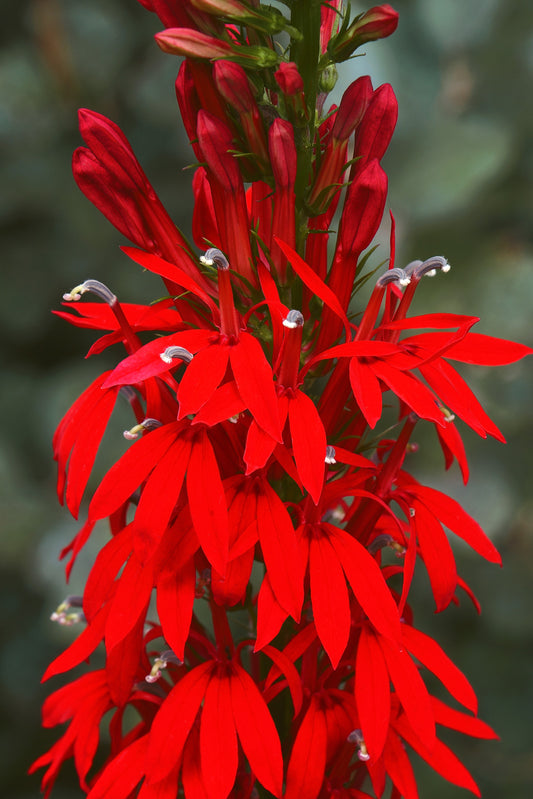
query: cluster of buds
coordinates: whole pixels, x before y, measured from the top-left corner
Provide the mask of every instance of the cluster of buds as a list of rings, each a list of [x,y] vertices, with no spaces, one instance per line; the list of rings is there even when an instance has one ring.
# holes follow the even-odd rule
[[[456,461],[466,483],[469,466],[457,422],[504,441],[453,362],[496,365],[514,362],[532,351],[523,345],[472,332],[477,317],[446,312],[408,315],[419,280],[450,270],[446,258],[437,256],[399,268],[394,265],[394,219],[391,224],[390,255],[365,304],[358,291],[370,277],[370,247],[384,216],[388,181],[381,162],[395,127],[397,108],[393,89],[361,75],[345,91],[338,107],[326,105],[337,76],[336,66],[363,44],[394,32],[398,15],[387,5],[375,7],[351,21],[344,0],[289,0],[290,15],[254,0],[139,0],[166,28],[154,38],[164,52],[183,57],[175,86],[179,107],[196,159],[192,244],[173,224],[117,124],[92,111],[80,111],[80,129],[86,144],[74,153],[74,175],[81,190],[134,246],[121,247],[127,258],[162,278],[168,296],[150,305],[122,303],[104,284],[89,279],[64,296],[64,309],[55,313],[75,326],[104,331],[88,352],[93,356],[113,345],[123,346],[115,367],[99,376],[67,411],[54,436],[59,498],[78,519],[100,442],[119,396],[128,401],[133,423],[123,436],[130,443],[90,496],[85,523],[61,555],[68,556],[67,576],[97,523],[108,519],[111,536],[96,557],[79,604],[85,629],[47,669],[45,679],[81,667],[99,648],[106,653],[101,668],[88,667],[44,702],[44,726],[70,722],[64,735],[31,769],[46,768],[41,786],[48,796],[63,761],[73,755],[82,790],[92,799],[219,799],[272,796],[288,799],[361,799],[372,796],[417,799],[417,787],[406,743],[444,777],[478,795],[473,778],[440,736],[439,726],[481,739],[497,737],[479,716],[472,685],[434,639],[417,628],[409,599],[414,573],[425,569],[437,612],[467,595],[478,608],[477,598],[457,572],[449,531],[491,563],[501,562],[493,543],[455,500],[416,479],[416,428],[434,427],[448,469]],[[458,706],[453,707],[427,688],[435,675]],[[101,719],[108,713],[111,748],[100,737]],[[53,617],[67,622],[72,598]],[[337,235],[330,231],[335,211],[340,211]],[[77,301],[89,291],[97,301]],[[108,754],[94,762],[98,746]]]

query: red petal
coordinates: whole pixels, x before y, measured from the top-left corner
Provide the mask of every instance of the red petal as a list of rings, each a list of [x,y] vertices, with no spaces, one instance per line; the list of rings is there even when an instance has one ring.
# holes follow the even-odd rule
[[[234,719],[240,741],[251,768],[263,786],[277,797],[282,797],[283,763],[280,743],[277,731],[266,704],[255,683],[240,665],[234,664],[234,673],[231,677],[231,699]]]
[[[295,620],[299,620],[303,599],[303,576],[301,572],[298,546],[294,529],[286,507],[271,486],[264,479],[261,483],[262,490],[257,495],[258,532],[265,563],[272,588],[279,603]]]
[[[270,645],[267,645],[262,648],[263,653],[269,657],[276,665],[286,680],[290,691],[294,707],[294,718],[300,713],[303,700],[303,694],[301,677],[296,668],[286,655]]]
[[[381,755],[388,734],[390,714],[390,679],[383,653],[375,636],[366,624],[362,626],[358,647],[355,668],[355,696],[362,732],[369,754],[373,761],[377,760]]]
[[[195,595],[196,577],[196,571],[193,557],[182,564],[174,566],[172,570],[164,573],[157,582],[157,610],[164,637],[169,646],[180,660],[184,660],[184,648],[189,632]]]
[[[146,344],[131,355],[122,360],[107,378],[103,384],[104,388],[119,385],[130,385],[140,383],[151,377],[161,375],[180,364],[180,360],[172,360],[170,364],[165,361],[160,357],[167,347],[174,346],[181,346],[193,353],[207,346],[213,336],[213,331],[207,330],[186,330],[155,339]]]
[[[375,374],[403,401],[420,417],[434,422],[438,425],[444,425],[443,415],[433,395],[422,382],[410,374],[399,370],[381,361],[376,361],[373,366]]]
[[[109,610],[109,604],[101,609],[74,642],[50,664],[43,675],[42,682],[46,681],[51,677],[71,669],[78,665],[89,657],[103,639],[105,626]]]
[[[287,773],[286,791],[283,799],[316,799],[320,791],[324,777],[326,761],[327,737],[327,727],[324,714],[313,695],[309,707],[300,725],[292,750]]]
[[[176,439],[166,453],[162,456],[150,475],[142,491],[133,523],[135,538],[135,551],[141,561],[146,562],[151,557],[160,541],[169,523],[180,495],[188,464],[192,447],[190,439],[185,435]]]
[[[248,333],[241,333],[239,342],[230,349],[230,360],[233,373],[240,395],[258,424],[277,441],[281,442],[281,432],[278,411],[278,403],[273,380],[272,372],[258,340]]]
[[[130,554],[133,546],[133,534],[131,524],[112,538],[100,551],[97,556],[86,583],[83,599],[83,610],[87,619],[91,621],[100,608],[109,598],[114,588],[114,580],[120,569]]]
[[[382,392],[378,378],[375,375],[370,365],[357,358],[351,358],[349,368],[349,378],[353,393],[359,407],[369,426],[373,429],[380,418],[382,413]]]
[[[179,403],[179,415],[180,419],[199,410],[212,396],[224,377],[229,357],[229,349],[226,345],[211,344],[210,346],[195,355],[193,359],[186,369],[180,383],[177,396]]]
[[[384,635],[393,640],[400,640],[401,636],[400,621],[397,607],[382,574],[381,570],[374,559],[360,543],[344,531],[329,524],[324,524],[330,535],[331,542],[337,553],[347,578],[358,602],[374,626]]]
[[[193,278],[173,263],[166,261],[158,256],[133,247],[126,246],[121,248],[123,252],[133,260],[144,268],[185,289],[201,299],[209,308],[215,319],[218,317],[218,308],[210,297],[198,284]],[[186,260],[185,252],[184,259]]]
[[[234,785],[238,762],[238,746],[232,711],[232,698],[230,690],[230,679],[227,675],[214,673],[206,690],[201,719],[200,734],[200,749],[203,780],[206,792],[211,799],[226,799]]]
[[[76,427],[76,438],[68,466],[68,475],[66,489],[66,505],[74,517],[78,518],[80,503],[92,469],[100,443],[115,405],[118,393],[116,389],[102,392],[90,409],[90,417],[86,416],[84,423]]]
[[[403,799],[418,799],[418,792],[414,773],[407,754],[401,741],[395,733],[391,730],[384,750],[383,757],[386,770],[390,776],[399,793]]]
[[[416,666],[406,650],[380,636],[379,641],[387,663],[387,667],[397,694],[412,727],[421,740],[425,741],[430,750],[436,742],[435,722],[428,692]]]
[[[238,392],[236,385],[234,381],[229,381],[218,388],[201,408],[196,415],[192,424],[204,423],[208,426],[213,426],[238,415],[245,410],[246,405]]]
[[[288,613],[284,610],[277,600],[272,589],[268,575],[267,573],[263,579],[258,596],[257,611],[257,636],[254,651],[259,651],[273,640],[280,630],[282,625],[288,617]]]
[[[458,502],[438,490],[425,486],[416,486],[416,493],[422,502],[439,518],[442,523],[460,537],[479,554],[490,562],[501,564],[501,557],[495,547],[477,522],[465,512]]]
[[[457,574],[454,556],[446,534],[435,516],[421,503],[413,503],[414,514],[412,525],[417,538],[427,571],[436,605],[436,611],[440,612],[448,606],[454,595],[457,585]]]
[[[298,389],[288,403],[289,420],[294,456],[299,475],[304,486],[309,492],[314,502],[318,504],[324,481],[325,460],[327,443],[325,431],[319,414],[312,400]]]
[[[473,712],[477,714],[477,699],[473,689],[466,677],[450,659],[436,641],[418,630],[404,623],[402,629],[403,639],[408,650],[414,657],[435,674],[455,699]]]
[[[193,524],[204,553],[210,562],[220,573],[224,574],[228,557],[229,541],[229,530],[226,498],[213,448],[206,432],[202,427],[193,443],[187,476],[187,492]]]
[[[437,738],[434,745],[430,750],[423,739],[419,740],[413,733],[405,717],[401,717],[395,721],[394,726],[402,736],[436,772],[453,784],[467,789],[479,797],[481,794],[476,784],[467,770],[450,749]]]
[[[489,725],[478,718],[466,714],[458,710],[453,709],[437,698],[432,696],[431,699],[435,717],[436,723],[477,738],[494,740],[500,738]]]
[[[153,585],[153,570],[140,562],[134,553],[132,553],[118,581],[117,588],[111,603],[110,613],[107,621],[105,634],[106,648],[109,653],[131,630],[139,618],[144,617],[149,603]]]
[[[89,793],[87,799],[128,799],[136,786],[144,775],[143,762],[148,742],[148,734],[135,741],[114,757],[99,776]]]
[[[174,687],[165,699],[153,721],[145,764],[148,783],[154,783],[166,777],[180,760],[184,746],[201,704],[214,666],[213,662],[209,661],[201,664],[186,674]]]
[[[330,308],[342,321],[345,328],[347,338],[350,338],[351,332],[346,315],[337,297],[334,293],[318,276],[313,270],[301,257],[295,250],[276,236],[273,237],[289,261],[293,269],[310,291],[314,295],[318,296],[326,306]]]
[[[351,617],[349,599],[344,574],[337,554],[326,536],[319,535],[311,537],[309,563],[312,609],[317,632],[335,670],[347,646],[350,630]]]
[[[533,349],[523,344],[482,334],[469,333],[464,339],[447,350],[445,357],[463,362],[484,365],[503,365],[515,362],[529,354],[533,353]]]
[[[420,367],[420,371],[424,378],[439,396],[442,402],[453,411],[478,434],[485,438],[487,433],[505,444],[505,439],[497,427],[488,416],[467,384],[455,369],[442,358],[438,362],[426,364]]]
[[[145,479],[174,441],[179,431],[183,429],[181,423],[172,423],[163,426],[145,435],[133,444],[113,467],[108,471],[94,495],[89,508],[89,520],[94,521],[109,516],[129,499],[134,492]]]

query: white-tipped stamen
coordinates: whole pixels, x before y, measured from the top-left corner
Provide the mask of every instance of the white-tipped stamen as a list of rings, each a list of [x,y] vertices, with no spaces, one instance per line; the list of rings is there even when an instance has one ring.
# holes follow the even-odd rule
[[[396,267],[389,270],[382,275],[380,277],[376,282],[376,287],[382,288],[390,283],[396,282],[403,286],[407,286],[411,280],[408,274],[401,268]]]
[[[174,359],[183,361],[189,364],[193,357],[192,353],[183,347],[175,346],[169,346],[160,355],[161,360],[170,365]]]
[[[446,273],[450,271],[451,267],[447,260],[444,256],[434,256],[424,261],[414,261],[407,265],[405,271],[412,276],[412,278],[418,281],[424,276],[429,277],[434,277],[437,273],[439,271]]]
[[[134,440],[138,438],[139,434],[147,430],[152,430],[162,426],[162,422],[153,418],[146,418],[140,423],[136,425],[129,430],[125,430],[123,433],[124,438],[127,440]]]
[[[283,325],[287,328],[292,329],[303,326],[304,322],[304,318],[300,311],[294,309],[289,311],[286,317],[283,321]]]
[[[336,458],[335,460],[336,453],[335,449],[332,445],[327,445],[325,459],[325,463],[329,465],[333,465],[336,464]]]
[[[349,734],[347,738],[348,742],[356,745],[358,750],[357,754],[360,761],[368,761],[370,758],[362,732],[360,729],[356,729]]]
[[[229,269],[229,263],[222,251],[216,248],[209,248],[199,259],[201,263],[207,266],[211,266],[215,265],[218,269]]]
[[[177,658],[177,657],[172,650],[164,650],[156,659],[149,674],[145,676],[145,681],[149,683],[155,683],[161,676],[161,671],[167,668],[169,662],[179,666],[183,665],[183,661]]]
[[[111,306],[117,302],[117,296],[104,284],[97,280],[89,279],[74,288],[70,292],[63,295],[64,301],[74,302],[79,300],[82,294],[89,292],[94,294]]]
[[[83,598],[80,596],[70,595],[62,602],[50,616],[50,620],[64,626],[69,626],[86,620],[82,610],[70,613],[67,612],[73,607],[82,608]]]

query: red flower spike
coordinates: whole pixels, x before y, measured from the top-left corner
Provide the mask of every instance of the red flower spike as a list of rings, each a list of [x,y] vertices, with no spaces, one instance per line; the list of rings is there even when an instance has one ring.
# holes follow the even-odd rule
[[[79,121],[86,144],[74,156],[74,176],[85,194],[137,248],[124,248],[130,259],[163,279],[168,297],[154,306],[121,304],[103,284],[89,280],[66,295],[71,301],[88,288],[107,302],[57,314],[75,326],[101,331],[89,355],[122,341],[128,355],[89,387],[66,415],[54,438],[59,498],[77,515],[102,436],[121,386],[133,417],[125,439],[137,439],[105,474],[89,505],[88,520],[61,555],[71,553],[67,574],[98,521],[108,517],[111,537],[97,555],[82,597],[66,599],[51,617],[60,622],[83,622],[84,630],[45,672],[44,679],[81,665],[103,643],[104,668],[60,689],[44,705],[44,725],[69,724],[61,739],[31,768],[46,767],[42,787],[48,795],[64,760],[73,757],[82,790],[92,799],[231,799],[252,799],[257,790],[286,799],[369,799],[361,788],[368,778],[379,798],[391,779],[390,799],[417,799],[416,783],[406,744],[451,782],[478,794],[477,785],[453,753],[437,737],[436,726],[489,740],[496,734],[474,715],[478,703],[471,685],[434,639],[416,629],[409,593],[418,561],[425,565],[438,612],[465,592],[479,612],[479,602],[458,574],[445,527],[491,562],[501,562],[494,545],[455,500],[421,484],[405,471],[417,450],[410,437],[421,419],[434,424],[447,469],[456,459],[466,483],[468,468],[463,442],[453,422],[455,414],[482,436],[503,437],[455,368],[454,362],[493,365],[516,362],[533,349],[470,331],[477,317],[447,313],[407,315],[421,278],[450,268],[443,255],[394,267],[394,219],[390,239],[390,263],[352,324],[346,314],[364,279],[355,280],[382,219],[388,181],[380,165],[397,121],[397,102],[389,84],[374,90],[367,76],[350,84],[339,105],[324,113],[326,97],[337,81],[335,63],[348,57],[363,42],[389,34],[396,26],[398,14],[385,4],[349,20],[343,0],[295,5],[290,24],[279,11],[243,0],[139,0],[168,27],[156,37],[161,49],[186,56],[176,81],[176,96],[199,167],[194,178],[193,239],[206,253],[198,259],[169,219],[120,128],[101,115],[82,110]],[[399,421],[387,438],[372,436],[392,391]],[[424,681],[427,668],[465,710],[455,710],[429,694]],[[110,714],[110,753],[93,769],[103,715]],[[335,212],[344,198],[332,264],[327,249]],[[288,47],[281,57],[273,48],[272,34],[284,30]],[[210,623],[195,612],[195,600],[210,609]],[[238,608],[245,624],[231,624],[228,608]],[[130,706],[139,719],[129,726]]]

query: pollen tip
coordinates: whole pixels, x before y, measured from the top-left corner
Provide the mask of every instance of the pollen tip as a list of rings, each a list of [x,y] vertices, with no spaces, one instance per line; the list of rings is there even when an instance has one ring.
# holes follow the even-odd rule
[[[329,444],[326,448],[325,463],[329,465],[333,465],[337,463],[335,456],[336,456],[336,452],[334,447]]]
[[[185,348],[178,346],[170,346],[165,349],[159,356],[164,363],[171,364],[173,360],[181,360],[188,364],[193,358],[193,354]]]
[[[222,251],[216,248],[209,248],[199,259],[201,263],[207,266],[211,266],[215,265],[218,269],[229,269],[229,262],[226,257],[222,252]]]
[[[303,326],[304,322],[304,318],[301,312],[297,310],[290,310],[287,315],[283,322],[283,326],[287,328],[292,329]]]
[[[376,282],[376,287],[381,288],[385,287],[387,284],[396,282],[403,286],[407,286],[411,280],[410,275],[404,270],[395,266],[393,269],[390,269],[378,278]]]

